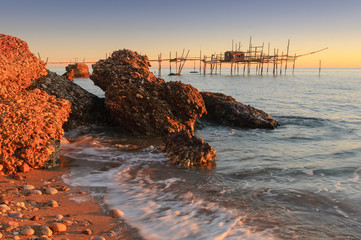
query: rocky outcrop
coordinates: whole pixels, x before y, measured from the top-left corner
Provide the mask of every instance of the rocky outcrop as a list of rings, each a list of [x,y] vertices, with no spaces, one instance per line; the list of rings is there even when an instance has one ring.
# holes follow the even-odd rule
[[[216,152],[209,144],[205,142],[200,138],[191,134],[189,131],[181,131],[176,133],[172,133],[168,135],[163,139],[163,143],[161,147],[161,150],[167,153],[167,154],[170,159],[171,164],[176,165],[180,165],[187,168],[196,166],[209,168],[215,165]]]
[[[88,127],[94,124],[102,125],[111,123],[112,119],[109,113],[105,107],[105,100],[94,95],[88,92],[78,85],[68,80],[64,77],[60,76],[53,72],[49,71],[48,70],[48,74],[37,81],[37,83],[31,86],[31,89],[37,88],[42,90],[46,92],[50,95],[60,98],[68,100],[71,104],[71,112],[68,121],[64,123],[63,127],[65,131],[69,131],[78,128],[84,127]]]
[[[50,167],[58,164],[59,159],[57,155],[59,148],[59,141],[63,134],[62,125],[68,117],[70,110],[70,103],[63,99],[59,99],[49,95],[45,92],[38,89],[30,90],[25,89],[31,84],[36,84],[37,79],[41,76],[46,75],[45,64],[38,59],[30,52],[26,43],[15,37],[0,35],[0,164],[1,172],[6,174],[13,173],[20,171],[27,171],[31,168]]]
[[[274,129],[280,124],[276,121],[269,115],[263,111],[250,106],[242,104],[238,102],[233,98],[220,93],[201,92],[204,101],[206,106],[207,112],[206,116],[204,114],[204,119],[215,122],[218,124],[248,128],[255,128]]]
[[[122,50],[114,51],[110,57],[104,60],[101,60],[92,66],[93,70],[92,74],[90,77],[96,85],[100,87],[104,91],[108,90],[107,89],[113,82],[124,81],[128,82],[129,80],[134,81],[148,81],[158,83],[162,83],[165,81],[163,79],[155,77],[154,74],[149,71],[150,64],[147,56],[140,55],[136,52],[125,49]]]
[[[203,100],[198,90],[191,86],[180,82],[173,82],[158,84],[147,81],[132,81],[118,81],[113,83],[107,90],[105,95],[106,101],[106,107],[114,118],[125,131],[135,134],[140,134],[158,136],[163,136],[171,132],[176,132],[187,129],[193,132],[195,120],[206,112]]]
[[[23,41],[18,38],[2,34],[0,34],[0,88],[2,89],[6,88],[7,89],[19,90],[28,87],[33,81],[46,74],[46,68],[45,64],[40,60],[32,53],[30,51],[26,42]]]
[[[26,164],[33,168],[39,168],[45,166],[53,166],[58,159],[49,158],[56,150],[56,142],[60,140],[64,133],[61,125],[66,121],[70,110],[70,105],[68,101],[62,99],[58,99],[38,89],[27,91],[17,91],[0,89],[0,164],[3,165],[3,172],[8,173],[13,173],[21,170],[21,167]],[[46,162],[50,159],[50,163]]]
[[[73,64],[69,64],[65,69],[66,69],[66,73],[63,76],[67,77],[69,80],[73,80],[75,76],[75,78],[89,78],[90,75],[88,66],[84,63],[77,63]]]
[[[69,72],[67,72],[62,75],[63,76],[69,80],[72,81],[74,80],[74,74],[75,76],[74,71],[73,69]]]

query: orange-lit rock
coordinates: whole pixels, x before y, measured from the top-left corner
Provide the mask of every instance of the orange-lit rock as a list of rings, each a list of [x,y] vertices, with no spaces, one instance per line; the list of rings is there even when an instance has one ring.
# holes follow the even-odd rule
[[[26,42],[14,37],[4,35],[0,35],[0,165],[3,167],[2,171],[7,174],[19,172],[27,172],[32,168],[49,167],[53,166],[58,162],[59,146],[60,139],[64,133],[62,127],[63,123],[67,120],[70,110],[70,103],[65,100],[56,98],[39,89],[31,90],[26,90],[32,83],[36,82],[39,77],[46,75],[45,64],[35,57],[28,48]]]
[[[167,153],[167,154],[170,159],[171,164],[176,165],[180,165],[184,167],[191,167],[196,166],[208,168],[214,166],[217,153],[208,143],[204,142],[200,137],[194,136],[188,131],[182,131],[175,133],[171,133],[165,137],[164,136],[162,147],[161,145],[161,150]]]
[[[198,90],[190,85],[179,82],[170,82],[159,84],[147,81],[142,82],[140,81],[116,81],[106,90],[106,106],[113,118],[118,122],[120,127],[125,131],[135,134],[140,134],[158,136],[163,136],[171,132],[178,132],[182,130],[189,130],[193,133],[195,121],[206,112],[203,100]]]
[[[77,63],[73,64],[70,64],[65,68],[66,70],[65,76],[70,80],[73,80],[75,76],[75,78],[88,78],[90,75],[88,66],[84,63]]]
[[[4,167],[3,172],[8,173],[18,172],[26,164],[33,168],[39,168],[44,166],[50,157],[55,151],[52,141],[59,141],[64,133],[62,127],[63,123],[67,120],[70,110],[70,103],[65,100],[56,98],[47,94],[43,91],[37,89],[30,91],[8,91],[0,90],[0,163]]]
[[[6,35],[0,34],[0,88],[14,89],[15,90],[23,89],[29,86],[33,81],[46,74],[46,68],[45,63],[40,60],[32,53],[30,51],[26,42],[23,41],[18,38]]]
[[[92,66],[93,70],[92,74],[90,77],[96,85],[105,91],[113,82],[122,81],[148,81],[158,83],[163,83],[164,80],[156,77],[149,70],[150,64],[147,56],[140,55],[136,52],[126,49],[114,51],[110,57],[104,60],[100,60]]]

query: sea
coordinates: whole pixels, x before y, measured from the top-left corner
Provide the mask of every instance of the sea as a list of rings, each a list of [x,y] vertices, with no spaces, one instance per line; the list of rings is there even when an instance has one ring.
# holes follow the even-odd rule
[[[257,75],[252,68],[250,75],[241,73],[231,75],[229,69],[222,69],[222,74],[189,73],[194,69],[184,69],[181,76],[168,76],[166,72],[161,76],[167,81],[180,81],[192,85],[201,91],[220,92],[231,96],[242,103],[264,110],[279,122],[280,126],[275,130],[255,129],[245,129],[202,122],[196,134],[212,145],[217,152],[216,165],[213,169],[192,168],[188,169],[170,165],[167,156],[158,149],[162,140],[154,137],[136,137],[122,134],[116,129],[95,126],[89,129],[68,132],[64,135],[72,142],[61,146],[61,158],[70,166],[70,173],[63,178],[70,185],[83,187],[91,192],[95,198],[101,199],[107,208],[117,208],[124,212],[123,219],[138,230],[143,238],[153,240],[187,239],[191,240],[202,239],[361,239],[361,69],[323,69],[319,75],[319,69],[297,69],[275,76],[270,72]],[[101,97],[105,94],[88,79],[75,79],[74,82]],[[61,75],[65,69],[53,68]]]

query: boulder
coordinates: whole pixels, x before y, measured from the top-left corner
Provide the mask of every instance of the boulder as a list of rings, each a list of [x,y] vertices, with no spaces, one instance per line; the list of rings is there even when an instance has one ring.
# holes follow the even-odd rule
[[[19,90],[27,87],[34,81],[40,77],[46,74],[46,67],[45,63],[40,60],[32,53],[30,51],[26,42],[23,41],[18,38],[2,34],[0,34],[0,88],[2,89],[6,88],[7,89]]]
[[[235,99],[229,96],[219,93],[201,92],[207,111],[207,114],[203,116],[204,119],[215,122],[218,124],[241,127],[246,128],[255,128],[274,129],[280,124],[272,118],[272,117],[263,111],[248,105],[245,105],[236,101]]]
[[[48,70],[48,74],[37,81],[37,83],[32,85],[29,89],[37,88],[42,90],[46,92],[50,95],[60,98],[68,100],[71,104],[71,112],[69,116],[68,121],[63,125],[64,131],[69,131],[78,128],[84,127],[88,127],[94,124],[103,125],[110,124],[112,123],[112,119],[109,113],[105,107],[105,102],[104,98],[100,98],[95,95],[88,92],[78,85],[66,79],[65,77],[57,75],[57,74]]]
[[[70,64],[66,66],[66,72],[63,76],[67,77],[69,80],[73,80],[75,76],[75,78],[89,78],[90,75],[88,66],[84,63],[77,63],[73,64]]]
[[[27,91],[23,90],[19,91],[6,90],[0,89],[0,96],[0,164],[4,166],[3,172],[8,173],[13,173],[23,170],[22,166],[26,164],[32,168],[51,167],[58,164],[58,153],[59,147],[58,142],[64,133],[62,127],[63,123],[67,120],[70,110],[70,103],[65,100],[56,98],[38,89]]]
[[[97,63],[92,65],[93,71],[90,77],[96,85],[100,87],[102,90],[106,91],[108,87],[114,82],[121,81],[148,81],[158,83],[164,83],[163,79],[155,77],[154,74],[149,71],[150,64],[147,56],[140,55],[136,52],[125,49],[121,50],[115,51],[107,59],[98,61]]]
[[[215,166],[215,160],[217,153],[209,144],[205,142],[200,138],[196,136],[192,135],[190,131],[179,131],[181,132],[171,133],[164,137],[162,147],[161,145],[161,150],[167,153],[167,154],[170,159],[171,164],[176,165],[180,165],[188,168],[197,166],[209,168]]]
[[[169,82],[159,84],[145,80],[143,81],[127,80],[129,81],[114,81],[107,90],[105,95],[106,101],[106,106],[110,113],[119,124],[123,130],[134,134],[138,134],[158,136],[163,136],[171,132],[178,132],[182,130],[189,130],[193,133],[194,126],[196,119],[206,112],[203,100],[198,90],[191,86],[180,82]]]
[[[63,76],[69,80],[72,81],[74,80],[74,74],[75,76],[74,71],[73,69],[69,72],[67,72],[62,75]]]
[[[64,133],[61,125],[67,120],[70,110],[70,104],[67,100],[59,99],[49,95],[45,92],[38,89],[29,90],[25,89],[32,84],[36,84],[38,78],[46,74],[45,64],[35,57],[28,48],[26,42],[14,37],[4,35],[0,35],[0,163],[3,172],[7,174],[28,171],[32,168],[51,167],[59,164],[59,142]]]

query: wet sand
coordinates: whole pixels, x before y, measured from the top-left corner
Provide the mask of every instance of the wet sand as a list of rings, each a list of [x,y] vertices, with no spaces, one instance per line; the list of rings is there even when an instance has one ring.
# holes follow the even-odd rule
[[[2,239],[104,239],[142,239],[136,229],[133,228],[126,224],[121,217],[112,217],[107,214],[108,210],[101,208],[99,203],[91,197],[89,193],[83,189],[75,188],[66,185],[62,180],[62,175],[68,173],[66,169],[59,168],[51,170],[33,170],[28,173],[23,173],[17,176],[21,177],[0,176],[0,232],[2,235]],[[51,236],[46,237],[47,230],[44,225],[52,229],[52,234],[48,233]],[[63,232],[64,224],[67,229]],[[53,231],[57,229],[57,226],[59,231]],[[43,232],[41,229],[43,225]]]

